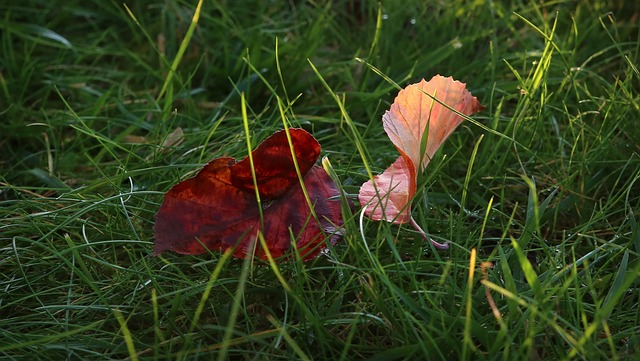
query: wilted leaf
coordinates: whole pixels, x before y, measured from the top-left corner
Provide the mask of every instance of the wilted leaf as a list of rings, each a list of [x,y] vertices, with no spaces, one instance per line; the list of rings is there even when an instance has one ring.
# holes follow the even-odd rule
[[[383,128],[402,156],[380,175],[367,182],[361,187],[358,198],[361,205],[365,210],[365,214],[374,220],[383,220],[399,224],[410,223],[428,240],[428,237],[411,216],[411,203],[416,191],[418,170],[423,172],[431,159],[442,144],[464,119],[451,109],[468,116],[483,108],[477,99],[466,89],[466,85],[450,78],[437,75],[427,82],[423,79],[420,83],[410,85],[400,91],[390,109],[383,116]],[[432,241],[437,247],[446,248],[446,246]]]
[[[277,132],[258,146],[252,153],[258,190],[262,202],[261,209],[256,199],[250,161],[248,157],[239,162],[232,158],[218,158],[206,165],[195,177],[179,183],[166,193],[163,204],[156,215],[154,255],[169,250],[183,254],[200,254],[210,250],[224,250],[235,247],[234,256],[241,258],[255,256],[263,259],[267,257],[258,240],[258,232],[263,233],[271,255],[275,258],[285,255],[294,242],[304,260],[314,258],[326,247],[325,238],[334,243],[339,239],[342,222],[338,188],[322,168],[314,165],[320,153],[320,145],[310,134],[301,129],[290,129],[292,144],[307,193],[314,213],[307,201],[295,169],[285,130]]]

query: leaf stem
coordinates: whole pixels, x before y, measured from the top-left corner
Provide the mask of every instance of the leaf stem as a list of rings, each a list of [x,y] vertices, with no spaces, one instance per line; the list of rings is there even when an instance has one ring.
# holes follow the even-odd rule
[[[412,216],[410,219],[410,223],[415,230],[416,230],[422,235],[425,240],[430,241],[433,245],[435,247],[442,250],[445,250],[449,248],[449,244],[448,242],[444,243],[440,243],[435,241],[428,236],[421,227],[417,224],[413,218]]]

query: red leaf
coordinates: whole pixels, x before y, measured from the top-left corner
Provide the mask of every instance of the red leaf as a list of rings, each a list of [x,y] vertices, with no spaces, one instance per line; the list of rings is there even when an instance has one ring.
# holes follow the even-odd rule
[[[256,178],[260,197],[264,199],[273,199],[281,197],[291,186],[299,182],[298,176],[295,169],[285,131],[279,131],[262,142],[256,150],[252,153]],[[291,140],[295,150],[297,162],[302,175],[306,174],[314,165],[320,154],[320,145],[314,137],[302,129],[290,129]],[[234,185],[255,194],[253,177],[251,170],[251,165],[248,156],[234,166],[231,176]]]
[[[182,254],[202,254],[208,250],[222,250],[235,247],[234,256],[241,258],[255,256],[263,259],[267,257],[257,237],[260,230],[263,234],[272,257],[277,258],[283,256],[294,242],[304,260],[316,257],[326,246],[324,241],[327,236],[333,245],[339,239],[342,222],[338,188],[322,168],[314,165],[320,153],[320,146],[313,136],[301,129],[290,129],[291,140],[305,187],[317,218],[314,218],[303,192],[294,165],[285,131],[279,131],[260,144],[252,153],[258,189],[262,202],[263,226],[260,219],[260,211],[255,193],[250,161],[248,157],[237,163],[233,158],[218,158],[206,165],[195,177],[179,183],[167,192],[163,204],[156,215],[154,255],[170,250]]]

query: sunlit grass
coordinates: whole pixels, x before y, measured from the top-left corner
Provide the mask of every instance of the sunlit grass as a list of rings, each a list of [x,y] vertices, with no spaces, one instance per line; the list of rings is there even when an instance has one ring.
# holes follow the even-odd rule
[[[633,360],[640,351],[639,277],[640,227],[639,90],[637,8],[624,2],[400,2],[271,2],[263,1],[203,2],[198,16],[198,1],[132,2],[125,5],[108,2],[29,2],[0,4],[0,215],[0,355],[7,359],[370,359]],[[283,125],[308,129],[322,144],[325,168],[344,190],[344,238],[325,255],[305,264],[295,257],[277,264],[235,259],[226,254],[152,256],[154,215],[171,185],[194,175],[208,160],[222,156],[240,158]],[[396,159],[397,152],[382,130],[381,117],[401,87],[439,73],[463,81],[486,108],[456,130],[430,164],[413,203],[413,216],[435,240],[452,242],[450,250],[437,251],[410,228],[362,218],[356,197],[360,185]]]

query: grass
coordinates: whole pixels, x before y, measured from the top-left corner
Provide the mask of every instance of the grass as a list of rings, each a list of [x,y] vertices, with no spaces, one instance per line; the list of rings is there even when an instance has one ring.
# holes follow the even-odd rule
[[[313,2],[205,1],[195,19],[198,1],[121,2],[28,0],[0,4],[0,255],[0,353],[3,359],[192,359],[411,360],[415,359],[508,360],[633,360],[640,354],[640,158],[640,74],[637,67],[640,49],[637,5],[621,1],[478,1],[414,2],[319,1]],[[154,217],[164,192],[217,156],[242,157],[248,153],[241,108],[247,107],[251,148],[284,125],[305,128],[318,138],[345,192],[353,198],[369,173],[379,173],[398,156],[382,129],[381,116],[398,92],[392,82],[403,86],[440,73],[464,81],[486,108],[454,133],[431,163],[414,202],[413,216],[435,239],[452,241],[450,251],[436,251],[409,228],[359,219],[359,207],[345,213],[345,236],[327,255],[305,264],[292,259],[275,265],[231,258],[226,254],[152,256]]]

